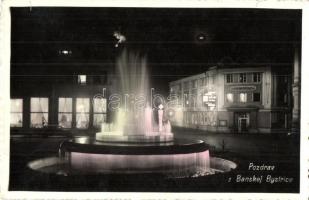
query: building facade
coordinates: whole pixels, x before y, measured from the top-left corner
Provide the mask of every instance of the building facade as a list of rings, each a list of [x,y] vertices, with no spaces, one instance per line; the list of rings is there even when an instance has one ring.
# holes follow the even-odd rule
[[[204,73],[184,78],[176,81],[170,82],[170,93],[176,97],[178,101],[172,107],[175,114],[170,119],[173,126],[198,129],[214,132],[247,133],[274,133],[289,132],[291,128],[292,114],[292,102],[291,75],[288,71],[282,70],[275,70],[270,67],[223,68],[212,67]]]
[[[77,134],[93,134],[99,130],[102,123],[108,121],[109,113],[107,107],[107,96],[111,89],[114,81],[110,77],[111,71],[108,67],[95,74],[84,72],[79,75],[70,74],[66,75],[26,76],[27,75],[12,76],[11,81],[11,114],[10,119],[11,131],[11,135],[21,134],[24,135],[55,135],[60,134],[64,135]]]

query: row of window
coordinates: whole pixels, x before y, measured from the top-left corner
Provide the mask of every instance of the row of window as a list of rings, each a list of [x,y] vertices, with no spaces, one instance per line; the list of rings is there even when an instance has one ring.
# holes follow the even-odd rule
[[[261,74],[263,73],[257,72],[253,73],[234,73],[226,74],[225,77],[226,83],[260,83],[262,79]],[[211,76],[206,76],[206,77],[190,81],[188,81],[184,82],[184,90],[189,90],[190,88],[194,88],[206,86],[210,84],[214,84],[215,80],[215,77]],[[172,93],[178,91],[182,89],[181,84],[179,84],[171,86],[171,91]],[[190,83],[191,81],[191,85]]]
[[[106,99],[100,98],[93,99],[93,110],[90,114],[90,98],[76,98],[75,115],[75,127],[81,129],[85,129],[89,127],[89,118],[91,113],[93,116],[93,127],[100,127],[101,124],[106,121]],[[30,98],[30,127],[35,128],[42,128],[48,126],[49,100],[48,98]],[[73,98],[62,98],[62,97],[58,99],[58,128],[72,128],[73,116]],[[23,99],[11,99],[11,122],[10,120],[11,127],[23,127]]]
[[[206,76],[206,77],[189,81],[184,82],[184,90],[187,90],[191,88],[194,88],[206,86],[210,84],[214,84],[215,82],[215,77],[213,76]],[[181,89],[181,85],[179,83],[179,86],[177,88]],[[191,81],[191,86],[190,84]]]
[[[259,83],[261,82],[261,73],[257,72],[255,73],[240,73],[226,74],[226,83],[244,83],[248,82]]]
[[[215,112],[211,112],[193,111],[194,112],[188,111],[190,112],[184,112],[184,123],[188,125],[201,125],[212,126],[216,126],[217,124],[217,115]]]
[[[233,93],[227,93],[226,96],[226,102],[228,103],[232,103],[237,102],[244,103],[248,102],[248,93],[239,93],[238,95],[238,99],[235,98],[235,94]],[[255,102],[259,102],[261,101],[261,97],[260,93],[256,92],[255,93],[251,93],[252,95],[252,99],[249,101]]]

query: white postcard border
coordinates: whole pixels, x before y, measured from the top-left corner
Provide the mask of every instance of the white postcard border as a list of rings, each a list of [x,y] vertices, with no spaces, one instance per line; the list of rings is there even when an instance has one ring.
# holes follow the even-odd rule
[[[101,199],[152,199],[156,200],[161,199],[176,199],[180,200],[199,199],[205,199],[220,200],[229,199],[233,200],[252,199],[266,200],[271,199],[289,200],[296,199],[308,199],[309,195],[308,168],[309,170],[308,153],[309,144],[308,140],[309,122],[309,103],[307,103],[309,96],[309,92],[305,92],[309,86],[309,67],[306,66],[309,64],[309,56],[305,55],[309,53],[309,10],[308,1],[304,0],[255,0],[251,1],[237,0],[226,1],[220,0],[169,0],[165,1],[157,0],[132,1],[124,0],[79,0],[75,1],[71,0],[52,0],[4,0],[1,5],[0,22],[0,95],[0,140],[1,144],[0,149],[1,176],[0,183],[0,197],[4,199]],[[163,7],[186,8],[217,8],[221,7],[230,8],[267,8],[290,9],[303,9],[302,28],[302,49],[301,82],[302,91],[301,96],[301,149],[300,190],[300,194],[270,193],[135,193],[87,192],[22,192],[12,192],[8,191],[9,171],[9,147],[10,129],[9,124],[10,108],[9,104],[10,100],[10,21],[10,7],[28,7],[31,6],[53,6],[58,7],[62,6],[71,7]]]

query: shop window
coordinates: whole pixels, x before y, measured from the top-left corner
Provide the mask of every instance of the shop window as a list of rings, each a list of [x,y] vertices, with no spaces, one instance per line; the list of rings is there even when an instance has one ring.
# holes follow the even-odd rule
[[[61,128],[71,128],[72,126],[72,98],[59,98],[58,115],[58,126]]]
[[[257,83],[261,82],[261,73],[253,73],[253,82]]]
[[[100,127],[102,123],[106,122],[106,114],[107,102],[105,98],[94,98],[93,101],[93,110],[94,114],[93,119],[93,126],[98,128]]]
[[[233,93],[227,93],[226,95],[226,99],[228,103],[233,103],[234,99],[234,97]]]
[[[239,96],[239,101],[242,103],[246,103],[247,101],[247,93],[240,93]]]
[[[10,104],[10,122],[10,126],[13,127],[22,127],[23,125],[23,99],[11,99]]]
[[[85,85],[86,84],[87,76],[85,75],[78,75],[78,83],[82,85]]]
[[[239,76],[239,82],[242,83],[243,83],[247,82],[247,78],[245,73],[240,73]]]
[[[253,102],[260,102],[260,93],[253,93]]]
[[[76,128],[83,129],[85,129],[89,127],[89,113],[90,103],[89,98],[77,98],[76,101]]]
[[[47,126],[48,124],[48,111],[49,107],[48,102],[48,98],[31,98],[30,103],[30,127],[35,128],[42,128]]]
[[[227,74],[226,77],[226,82],[229,83],[233,83],[233,74]]]
[[[198,124],[203,125],[203,112],[199,112],[198,115]]]
[[[185,124],[188,124],[186,125],[190,124],[190,115],[191,117],[190,112],[185,112]]]

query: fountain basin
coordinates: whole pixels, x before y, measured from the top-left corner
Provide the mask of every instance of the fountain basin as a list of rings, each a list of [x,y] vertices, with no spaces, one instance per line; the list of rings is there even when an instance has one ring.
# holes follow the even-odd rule
[[[68,167],[66,162],[58,157],[48,157],[40,159],[34,160],[28,163],[27,167],[32,170],[43,174],[49,174],[66,176],[75,175],[81,175],[79,171],[75,171],[69,168]],[[233,162],[232,161],[216,157],[211,157],[210,160],[210,169],[214,172],[211,174],[222,173],[226,173],[236,169],[237,165]],[[96,173],[92,172],[88,172],[87,174],[91,175]],[[117,171],[114,171],[113,174],[117,174]],[[212,175],[210,174],[202,174],[205,175]]]
[[[210,167],[209,148],[207,144],[200,140],[174,140],[171,142],[150,143],[140,142],[129,143],[125,142],[101,142],[88,138],[78,138],[63,142],[61,146],[61,153],[66,161],[67,167],[72,170],[79,173],[101,173],[105,174],[120,173],[131,173],[135,174],[140,173],[158,173],[176,177],[189,176],[195,174],[200,174],[211,173]]]

